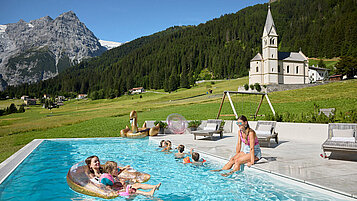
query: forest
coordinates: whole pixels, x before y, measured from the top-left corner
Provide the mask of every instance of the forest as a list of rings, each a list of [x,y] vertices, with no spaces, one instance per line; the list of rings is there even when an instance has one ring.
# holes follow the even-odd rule
[[[91,94],[94,99],[101,98],[110,98],[121,96],[133,87],[143,87],[147,89],[163,89],[170,92],[182,88],[190,88],[196,80],[205,79],[225,79],[236,78],[248,75],[249,65],[250,60],[261,50],[261,39],[268,9],[268,4],[259,4],[242,9],[234,14],[226,14],[196,26],[175,26],[149,36],[142,37],[106,52],[100,56],[86,60],[61,72],[57,77],[36,83],[16,86],[10,86],[4,91],[0,93],[0,97],[19,97],[25,94],[34,97],[39,97],[44,94],[55,95],[67,95],[79,93]],[[271,11],[279,38],[279,51],[297,51],[301,48],[304,54],[309,57],[328,58],[349,56],[353,58],[357,58],[357,0],[279,0],[271,4]]]

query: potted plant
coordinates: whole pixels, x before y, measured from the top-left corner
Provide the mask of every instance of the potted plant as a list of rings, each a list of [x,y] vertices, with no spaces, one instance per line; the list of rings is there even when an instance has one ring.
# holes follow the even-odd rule
[[[197,129],[197,128],[201,123],[201,121],[199,120],[193,120],[189,122],[188,125],[188,126],[191,130],[192,131],[198,130]]]
[[[160,128],[160,129],[159,133],[164,133],[164,129],[169,125],[167,123],[160,121],[155,121],[154,123],[155,125],[159,124]]]

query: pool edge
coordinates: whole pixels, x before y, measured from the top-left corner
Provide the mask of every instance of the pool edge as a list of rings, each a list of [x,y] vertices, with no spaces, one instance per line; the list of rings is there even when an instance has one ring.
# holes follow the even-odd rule
[[[43,139],[34,139],[12,155],[0,164],[0,184],[2,184],[9,175],[26,159],[32,152],[35,149],[45,140]]]

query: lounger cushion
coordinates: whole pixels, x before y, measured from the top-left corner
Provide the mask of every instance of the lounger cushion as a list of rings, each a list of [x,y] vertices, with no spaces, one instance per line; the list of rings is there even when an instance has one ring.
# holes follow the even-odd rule
[[[261,130],[257,130],[255,131],[258,136],[270,136],[271,134],[271,132],[269,131]]]
[[[332,136],[331,141],[349,142],[355,142],[355,138],[353,137],[333,137]]]
[[[269,135],[272,129],[272,125],[259,125],[258,130],[261,131],[268,131],[269,133]]]
[[[353,136],[354,134],[354,130],[352,129],[343,129],[345,130],[339,129],[333,129],[333,135],[331,136],[336,137],[355,137]]]
[[[215,123],[207,123],[207,124],[204,128],[204,130],[216,130],[217,128],[217,124]]]

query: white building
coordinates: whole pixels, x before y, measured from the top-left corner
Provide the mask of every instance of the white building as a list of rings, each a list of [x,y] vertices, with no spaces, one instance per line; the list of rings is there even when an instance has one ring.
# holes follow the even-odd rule
[[[136,87],[138,88],[133,88],[128,91],[132,94],[134,94],[138,93],[139,94],[144,92],[145,91],[143,87]]]
[[[313,83],[325,80],[327,80],[329,76],[329,73],[330,69],[323,68],[312,66],[310,66],[309,69],[309,79],[310,83]]]
[[[263,85],[272,84],[305,84],[309,83],[308,70],[308,59],[301,51],[297,52],[278,52],[278,36],[274,22],[272,16],[269,4],[268,12],[262,38],[262,48],[263,52],[262,54],[258,53],[251,61],[250,63],[249,80],[249,84],[253,84],[258,83]]]

